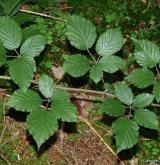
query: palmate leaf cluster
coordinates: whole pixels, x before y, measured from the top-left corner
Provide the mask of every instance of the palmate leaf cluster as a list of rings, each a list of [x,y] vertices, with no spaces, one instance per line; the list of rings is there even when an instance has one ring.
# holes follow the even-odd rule
[[[146,128],[152,129],[159,130],[159,124],[157,115],[153,112],[145,108],[148,106],[153,102],[154,97],[152,94],[146,93],[142,93],[136,96],[135,97],[131,89],[132,88],[129,88],[127,84],[123,83],[118,83],[114,85],[115,90],[115,94],[117,99],[114,99],[106,98],[103,102],[99,110],[100,113],[104,113],[110,116],[116,117],[118,119],[113,122],[112,127],[113,133],[115,136],[117,149],[117,153],[118,153],[122,150],[131,148],[132,147],[138,142],[139,131],[139,126],[142,126]],[[130,119],[130,114],[131,116],[134,110],[134,115],[131,117],[134,119]],[[124,117],[126,115],[124,114],[128,114],[128,118]]]
[[[25,112],[29,112],[29,114],[27,118],[27,128],[30,134],[32,135],[36,142],[39,149],[42,144],[51,136],[58,130],[58,121],[59,119],[65,122],[77,122],[77,112],[76,107],[72,104],[70,102],[70,98],[69,94],[63,91],[57,91],[54,87],[54,82],[52,78],[45,74],[43,74],[40,79],[38,84],[39,88],[39,90],[46,99],[47,104],[51,103],[51,107],[47,107],[42,106],[43,101],[39,94],[36,91],[29,89],[25,92],[21,89],[16,90],[13,94],[8,101],[7,105],[10,107],[14,108],[19,111]]]
[[[22,43],[22,31],[20,27],[15,21],[10,18],[6,16],[2,16],[1,18],[0,16],[0,44],[2,48],[1,50],[0,57],[0,66],[4,65],[7,61],[8,54],[7,56],[6,51],[6,49],[11,50],[16,52],[15,59],[9,62],[9,73],[13,81],[25,92],[30,85],[33,78],[34,73],[36,70],[36,65],[34,57],[38,56],[44,49],[46,44],[46,42],[43,36],[41,35],[36,35],[32,36],[27,39]],[[16,51],[20,46],[20,52]]]
[[[126,76],[124,80],[128,83],[132,84],[136,87],[141,89],[141,90],[150,86],[153,85],[153,90],[152,94],[145,92],[143,92],[135,96],[130,87],[125,83],[115,83],[114,88],[114,92],[117,99],[110,98],[106,98],[103,102],[99,109],[99,113],[104,113],[110,116],[117,118],[112,125],[113,133],[116,139],[117,153],[123,150],[128,149],[134,146],[138,142],[139,130],[140,126],[151,129],[159,130],[159,124],[157,115],[151,111],[146,108],[152,103],[155,97],[157,102],[160,102],[160,82],[157,78],[155,74],[155,70],[159,67],[160,59],[160,50],[158,46],[153,42],[146,40],[138,40],[134,39],[135,46],[134,55],[135,60],[139,66]],[[95,26],[88,20],[80,16],[73,15],[68,17],[67,30],[66,34],[71,45],[80,50],[83,51],[83,54],[74,54],[69,57],[64,63],[63,67],[65,72],[74,77],[80,77],[84,75],[89,72],[91,78],[96,84],[103,79],[103,72],[110,74],[114,73],[119,70],[123,70],[126,66],[126,61],[117,55],[115,54],[120,51],[123,45],[123,37],[121,31],[117,28],[108,29],[100,35],[96,42],[97,35]],[[95,47],[95,51],[89,52],[91,47],[93,51],[93,45]]]
[[[121,49],[123,44],[123,38],[121,33],[120,30],[115,28],[116,29],[110,29],[106,30],[103,34],[101,34],[96,43],[96,51],[99,56],[99,58],[92,61],[85,56],[85,51],[84,54],[75,54],[69,57],[65,62],[63,66],[65,72],[72,76],[73,77],[80,77],[84,75],[88,72],[90,72],[90,78],[96,83],[97,83],[101,80],[103,76],[103,72],[113,73],[120,69],[123,69],[125,66],[125,61],[121,58],[117,56],[113,55]],[[89,49],[93,46],[95,42],[97,37],[96,30],[95,26],[88,20],[80,16],[69,16],[68,21],[67,28],[66,26],[67,31],[66,33],[67,37],[71,44],[73,46],[80,50],[87,51],[88,51],[90,55]]]
[[[57,91],[55,88],[55,84],[52,78],[45,74],[42,75],[38,83],[39,89],[41,96],[34,90],[28,89],[33,79],[34,73],[36,70],[36,66],[35,57],[39,56],[44,49],[46,45],[46,41],[42,35],[34,35],[28,38],[22,43],[22,31],[19,25],[11,18],[3,15],[0,19],[0,66],[2,66],[9,62],[9,73],[12,79],[19,87],[8,100],[7,105],[12,108],[14,108],[18,111],[30,113],[27,117],[27,128],[29,132],[35,140],[39,149],[42,144],[51,136],[58,130],[58,120],[61,120],[65,122],[77,122],[77,116],[76,107],[70,103],[70,97],[68,93],[61,91]],[[8,60],[9,56],[9,52],[15,52],[12,60]],[[46,106],[44,107],[44,103]]]

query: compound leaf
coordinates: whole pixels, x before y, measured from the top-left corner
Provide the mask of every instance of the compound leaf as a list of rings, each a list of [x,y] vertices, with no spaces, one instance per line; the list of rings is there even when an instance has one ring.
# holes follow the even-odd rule
[[[106,72],[111,73],[113,73],[120,69],[122,69],[126,66],[125,65],[124,59],[123,61],[120,57],[111,55],[105,55],[107,56],[103,56],[100,60],[99,63],[103,66],[103,70]]]
[[[138,95],[137,95],[133,101],[133,106],[137,108],[140,108],[145,107],[151,104],[154,98],[154,96],[148,93],[142,93]]]
[[[69,56],[69,57],[64,63],[63,68],[65,72],[74,77],[80,77],[87,73],[90,68],[90,63],[89,59],[86,56],[78,54],[77,55]]]
[[[69,16],[67,27],[67,34],[66,32],[67,37],[72,45],[78,49],[82,50],[86,50],[92,47],[96,39],[96,29],[94,25],[88,20],[80,16],[72,15],[73,16]]]
[[[127,84],[122,83],[118,83],[114,85],[115,89],[115,93],[117,98],[118,99],[123,103],[129,105],[131,105],[133,101],[133,93],[131,89],[132,88],[129,88]]]
[[[20,26],[12,19],[8,17],[5,16],[1,16],[3,17],[0,17],[0,40],[4,45],[6,48],[10,50],[14,50],[20,46],[22,37],[22,34]]]
[[[139,125],[144,127],[147,128],[158,130],[159,128],[159,124],[157,115],[153,112],[146,109],[138,109],[135,111],[134,118],[138,123]]]
[[[55,84],[52,78],[45,74],[43,74],[40,79],[39,82],[39,89],[41,93],[42,93],[44,97],[49,98],[51,98],[53,95],[55,88]]]
[[[10,62],[9,65],[9,72],[13,81],[25,92],[30,85],[33,78],[33,74],[36,69],[36,65],[34,59],[32,58],[21,57],[16,59],[15,59]]]
[[[77,122],[77,113],[76,106],[70,103],[70,97],[68,93],[64,91],[56,91],[53,96],[52,99],[53,101],[51,107],[52,111],[56,114],[57,118],[60,119],[65,122]]]
[[[139,132],[138,133],[139,128],[137,122],[134,121],[126,118],[120,118],[116,120],[112,125],[112,129],[113,133],[115,136],[117,149],[117,153],[118,153],[123,150],[128,149],[132,147],[138,142],[138,138]]]
[[[155,77],[152,71],[145,69],[136,69],[132,71],[126,78],[126,79],[137,87],[140,88],[145,88],[151,85],[153,82],[155,78]]]
[[[41,108],[40,108],[36,111],[31,112],[27,118],[27,128],[29,132],[33,137],[36,142],[38,149],[39,149],[42,144],[51,136],[56,132],[58,128],[58,124],[57,119],[55,115],[52,111],[46,111]]]
[[[100,36],[97,42],[96,46],[96,50],[99,55],[103,56],[107,55],[111,55],[117,52],[122,48],[123,42],[123,37],[121,31],[117,28],[114,29],[107,29],[104,33],[103,32]]]
[[[135,58],[137,62],[140,66],[145,67],[151,68],[155,66],[159,63],[160,57],[160,51],[158,45],[157,45],[154,43],[150,41],[146,40],[139,40],[141,41],[136,41],[135,45],[136,45],[134,54],[135,56]]]
[[[154,95],[156,100],[158,101],[156,102],[160,102],[160,81],[158,81],[154,84],[153,91],[153,95]]]
[[[44,37],[41,35],[36,35],[29,37],[22,45],[20,50],[20,54],[24,56],[28,56],[33,57],[37,56],[44,50],[46,42]]]
[[[39,95],[34,91],[29,89],[25,92],[20,89],[18,89],[18,91],[17,89],[9,99],[7,105],[11,107],[16,109],[18,111],[27,112],[31,112],[39,109],[41,105],[42,101]]]
[[[6,60],[6,50],[3,44],[1,42],[0,45],[0,67],[5,64]]]
[[[106,113],[107,114],[111,116],[118,117],[122,116],[124,114],[125,110],[125,106],[119,101],[115,99],[107,98],[103,101],[103,102],[100,108],[100,112]]]
[[[98,83],[103,77],[103,64],[102,66],[99,62],[98,64],[96,64],[91,67],[90,74],[90,78],[96,83]]]

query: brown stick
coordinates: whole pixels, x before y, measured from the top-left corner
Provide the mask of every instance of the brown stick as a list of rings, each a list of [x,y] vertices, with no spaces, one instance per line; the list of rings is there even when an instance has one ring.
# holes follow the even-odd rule
[[[26,13],[39,16],[52,19],[54,20],[66,22],[68,20],[65,20],[61,18],[49,15],[42,13],[35,12],[27,10],[21,9],[20,10],[20,11]]]
[[[104,96],[112,98],[116,98],[116,96],[105,91],[100,91],[92,90],[77,88],[73,88],[67,87],[56,85],[56,89],[62,90],[72,93],[85,93],[89,95],[93,95],[97,96],[95,95],[100,96]],[[93,99],[86,99],[79,97],[77,97],[77,99],[85,101],[93,101],[93,102],[97,100]],[[0,76],[0,79],[8,80],[12,80],[11,77],[5,76]],[[150,106],[159,108],[160,106],[160,104],[152,103]],[[37,83],[34,79],[32,82],[33,84],[37,84]]]
[[[90,123],[90,122],[87,121],[87,120],[80,117],[78,117],[79,120],[83,122],[91,129],[94,134],[96,134],[97,137],[98,135],[98,137],[105,146],[117,159],[121,161],[120,159],[110,146],[108,145],[102,137],[95,129]],[[121,163],[124,165],[125,165],[122,161]]]

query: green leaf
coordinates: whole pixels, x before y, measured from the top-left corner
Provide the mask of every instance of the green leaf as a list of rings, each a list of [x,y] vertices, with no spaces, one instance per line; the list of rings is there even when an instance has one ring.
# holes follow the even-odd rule
[[[53,79],[47,75],[45,74],[43,74],[40,79],[39,82],[39,89],[41,93],[42,93],[44,97],[49,98],[51,98],[52,97],[55,90],[55,84]]]
[[[113,73],[120,69],[123,69],[125,67],[125,63],[124,60],[123,60],[119,57],[111,55],[107,55],[103,57],[102,57],[99,62],[103,67],[103,69],[104,71],[109,73]]]
[[[123,103],[129,105],[131,105],[133,101],[133,93],[131,89],[132,88],[129,88],[127,84],[122,83],[118,83],[114,85],[115,89],[115,93],[117,98],[118,99]]]
[[[159,130],[159,124],[157,115],[153,112],[146,109],[139,109],[135,111],[134,118],[138,123],[139,125],[144,127],[147,128],[158,130]]]
[[[73,77],[80,77],[87,73],[90,68],[90,63],[89,59],[85,56],[84,55],[76,54],[77,55],[73,55],[68,58],[64,63],[63,67],[64,71]]]
[[[36,57],[37,56],[44,50],[46,42],[44,37],[41,35],[36,35],[29,37],[22,45],[20,50],[20,54],[24,56]]]
[[[126,79],[137,87],[140,88],[145,88],[151,85],[152,85],[153,81],[154,81],[155,77],[152,71],[145,69],[134,69],[126,78]]]
[[[58,124],[57,119],[55,115],[52,111],[46,111],[41,108],[39,110],[35,111],[32,112],[27,118],[27,128],[29,132],[33,137],[37,144],[38,148],[39,149],[42,144],[51,136],[56,132],[58,128]]]
[[[31,112],[39,109],[42,103],[42,101],[39,95],[34,91],[29,89],[25,92],[20,89],[18,89],[18,91],[17,89],[9,99],[7,103],[7,105],[11,107],[16,109],[18,111],[27,112]]]
[[[70,97],[67,92],[63,91],[56,91],[53,96],[52,98],[53,102],[52,103],[51,108],[56,115],[58,119],[60,119],[65,122],[77,122],[77,110],[75,105],[71,104],[69,100],[70,98]]]
[[[98,83],[103,77],[103,65],[102,65],[99,63],[96,64],[91,67],[90,74],[90,78],[96,83]]]
[[[20,13],[22,12],[19,13],[12,17],[19,25],[22,25],[28,22],[33,22],[35,17],[34,16],[27,13]],[[35,36],[35,33],[32,33],[32,36],[34,34]],[[26,26],[29,27],[31,26]]]
[[[22,42],[26,41],[29,37],[33,36],[34,35],[32,34],[37,35],[41,33],[39,32],[36,25],[35,24],[31,24],[31,25],[26,27],[22,29]]]
[[[13,81],[25,92],[30,85],[32,81],[33,77],[33,74],[36,68],[36,66],[35,62],[33,58],[20,57],[20,58],[15,59],[10,62],[9,65],[9,72]]]
[[[115,99],[107,98],[103,101],[103,102],[100,108],[100,112],[106,113],[107,114],[111,116],[118,117],[123,116],[125,111],[125,106],[119,101]]]
[[[126,118],[121,118],[117,119],[114,123],[113,121],[112,128],[113,134],[115,135],[117,150],[117,154],[121,151],[127,149],[128,149],[132,147],[138,142],[138,138],[139,132],[138,133],[139,128],[136,122]]]
[[[157,99],[158,104],[160,101],[160,81],[158,81],[154,84],[153,91],[153,96],[154,94],[156,101]]]
[[[5,64],[6,60],[6,50],[3,44],[1,42],[0,45],[0,67]]]
[[[8,17],[4,16],[2,17],[0,17],[0,37],[1,43],[2,41],[4,45],[7,49],[12,50],[14,50],[20,46],[21,42],[22,34],[21,29],[17,23],[12,19]]]
[[[151,68],[155,66],[159,63],[160,57],[160,51],[158,45],[155,44],[155,43],[145,40],[139,40],[141,41],[136,41],[135,53],[134,51],[135,58],[138,64],[143,67],[147,67]]]
[[[67,37],[69,40],[72,46],[76,47],[78,49],[82,50],[86,50],[92,47],[96,39],[96,29],[94,25],[88,20],[80,16],[72,15],[73,16],[69,16],[67,27],[67,34],[66,32]]]
[[[3,8],[0,0],[0,16],[1,16],[5,15],[4,10],[4,8]]]
[[[151,104],[154,98],[154,96],[148,93],[142,93],[138,95],[137,95],[133,101],[133,106],[137,108],[142,108],[147,106]]]
[[[15,15],[15,12],[13,12],[18,5],[19,5],[20,1],[21,0],[0,0],[0,2],[2,5],[5,11],[5,14],[10,15],[12,15],[14,13]]]
[[[98,54],[102,56],[115,54],[117,52],[122,48],[123,42],[123,37],[121,31],[117,28],[113,29],[107,29],[104,33],[103,32],[100,36],[97,42],[96,46],[96,50]]]

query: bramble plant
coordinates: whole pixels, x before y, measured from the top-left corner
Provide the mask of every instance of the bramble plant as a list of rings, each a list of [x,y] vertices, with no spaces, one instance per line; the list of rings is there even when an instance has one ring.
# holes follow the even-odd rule
[[[42,74],[37,83],[39,88],[38,91],[33,90],[31,84],[34,79],[34,74],[36,71],[36,66],[35,57],[39,56],[44,51],[46,44],[45,36],[39,34],[28,37],[25,41],[22,42],[23,35],[21,27],[9,16],[0,16],[0,66],[7,64],[9,68],[8,70],[12,80],[20,87],[11,95],[6,105],[18,111],[28,112],[27,120],[26,123],[28,132],[32,135],[37,144],[38,148],[51,136],[59,129],[58,120],[65,122],[77,122],[77,113],[76,106],[70,103],[70,95],[66,92],[57,90],[54,80],[46,74]],[[141,126],[147,128],[159,131],[158,115],[147,108],[156,100],[158,104],[160,101],[160,85],[159,74],[160,49],[155,43],[147,40],[139,40],[133,39],[135,44],[134,56],[135,62],[140,65],[126,76],[123,82],[113,82],[115,98],[105,98],[98,110],[99,113],[115,117],[112,127],[113,134],[116,140],[117,154],[123,150],[131,148],[138,142],[139,134],[139,129]],[[96,28],[90,21],[81,16],[73,15],[69,15],[66,24],[66,36],[70,42],[70,44],[79,50],[83,51],[83,54],[74,54],[68,57],[63,64],[63,68],[66,73],[75,78],[84,76],[85,74],[89,73],[91,79],[96,84],[99,82],[103,82],[103,73],[112,74],[120,70],[123,72],[127,67],[126,60],[116,54],[118,52],[122,49],[123,43],[123,37],[119,28],[114,28],[108,29],[101,34],[97,40]],[[140,91],[135,96],[131,88],[131,83],[138,89],[144,89],[153,85],[153,92]],[[95,44],[95,53],[91,54],[90,48],[93,48]],[[11,52],[13,52],[13,56],[9,56]],[[14,58],[11,60],[7,59]],[[155,74],[157,70],[157,75]]]

